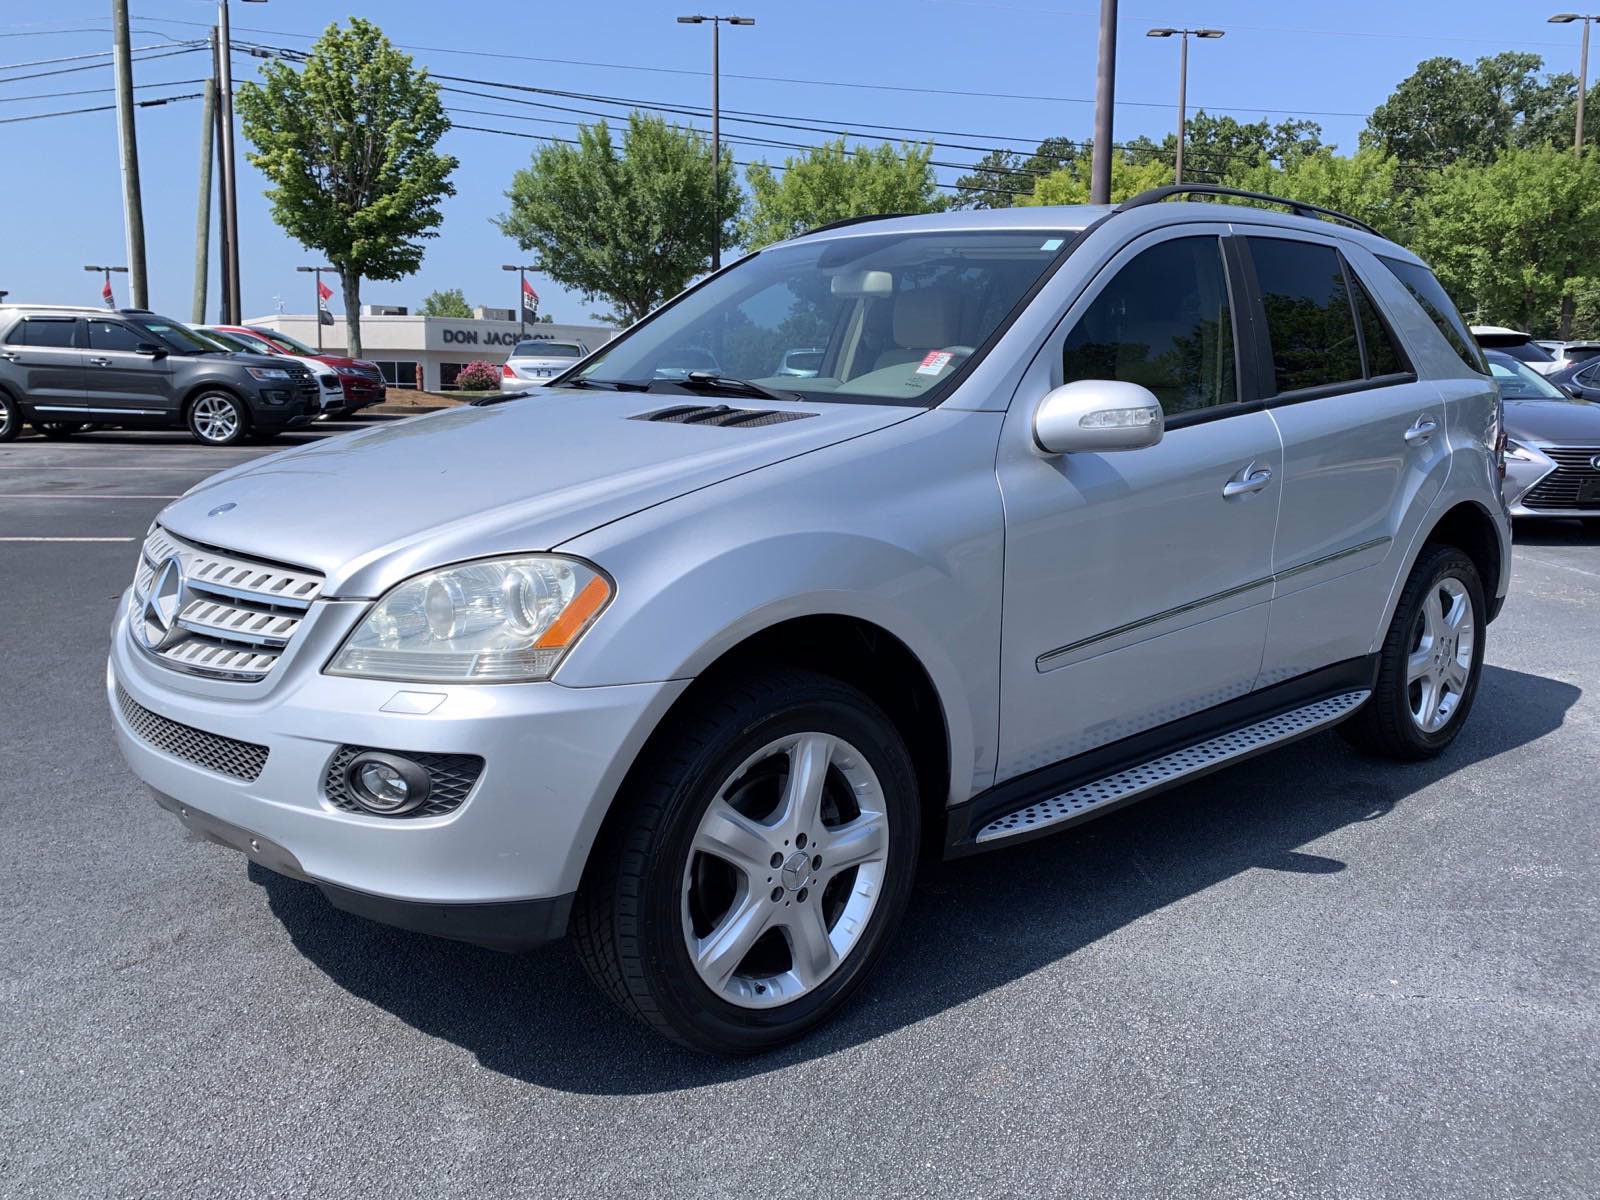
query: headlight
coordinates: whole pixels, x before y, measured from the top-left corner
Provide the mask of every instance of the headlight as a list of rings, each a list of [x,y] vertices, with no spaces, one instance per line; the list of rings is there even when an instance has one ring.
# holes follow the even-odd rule
[[[1529,463],[1549,461],[1547,457],[1537,450],[1507,437],[1505,444],[1504,457],[1510,460]]]
[[[375,605],[329,663],[328,674],[430,682],[512,682],[545,679],[613,596],[611,584],[596,568],[577,560],[547,555],[475,561],[424,574],[396,586]]]
[[[286,370],[275,368],[246,367],[247,372],[254,378],[258,380],[278,380],[287,381],[292,377]]]

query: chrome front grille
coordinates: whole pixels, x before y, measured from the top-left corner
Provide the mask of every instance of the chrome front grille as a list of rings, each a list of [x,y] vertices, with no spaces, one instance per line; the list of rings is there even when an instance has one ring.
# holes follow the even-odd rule
[[[1539,450],[1558,464],[1556,470],[1545,476],[1521,498],[1521,503],[1527,507],[1550,510],[1583,510],[1600,509],[1600,498],[1596,498],[1596,490],[1600,485],[1600,469],[1595,468],[1594,461],[1600,458],[1600,446],[1578,447],[1539,446]]]
[[[138,738],[169,755],[217,773],[246,782],[258,779],[270,753],[267,747],[210,733],[164,717],[145,708],[133,700],[119,684],[115,691],[116,700],[124,719]]]
[[[136,573],[130,619],[134,640],[165,665],[191,673],[247,681],[266,677],[291,641],[324,583],[321,575],[301,569],[260,562],[190,543],[157,526],[147,536]],[[182,582],[167,589],[169,612],[151,614],[162,605],[149,603],[169,562],[177,560]]]

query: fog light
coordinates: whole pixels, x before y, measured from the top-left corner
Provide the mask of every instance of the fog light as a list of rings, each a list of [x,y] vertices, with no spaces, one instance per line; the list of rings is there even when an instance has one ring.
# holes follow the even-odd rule
[[[426,802],[430,789],[430,780],[427,771],[417,763],[397,755],[367,752],[354,757],[345,769],[345,781],[353,800],[364,809],[380,815],[399,815],[413,811]]]

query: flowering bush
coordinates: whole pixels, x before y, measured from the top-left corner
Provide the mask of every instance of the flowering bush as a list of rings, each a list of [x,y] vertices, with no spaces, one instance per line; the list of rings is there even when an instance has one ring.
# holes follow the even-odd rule
[[[501,366],[480,360],[464,365],[455,377],[455,385],[456,389],[472,391],[492,390],[498,387],[501,375]]]

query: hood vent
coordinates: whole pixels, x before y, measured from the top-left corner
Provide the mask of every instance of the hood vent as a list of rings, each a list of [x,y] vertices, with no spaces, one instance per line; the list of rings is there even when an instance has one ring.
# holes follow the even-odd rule
[[[743,409],[722,405],[711,406],[699,405],[680,405],[634,416],[630,419],[654,422],[729,427],[753,427],[777,424],[814,416],[815,413],[791,411]]]

